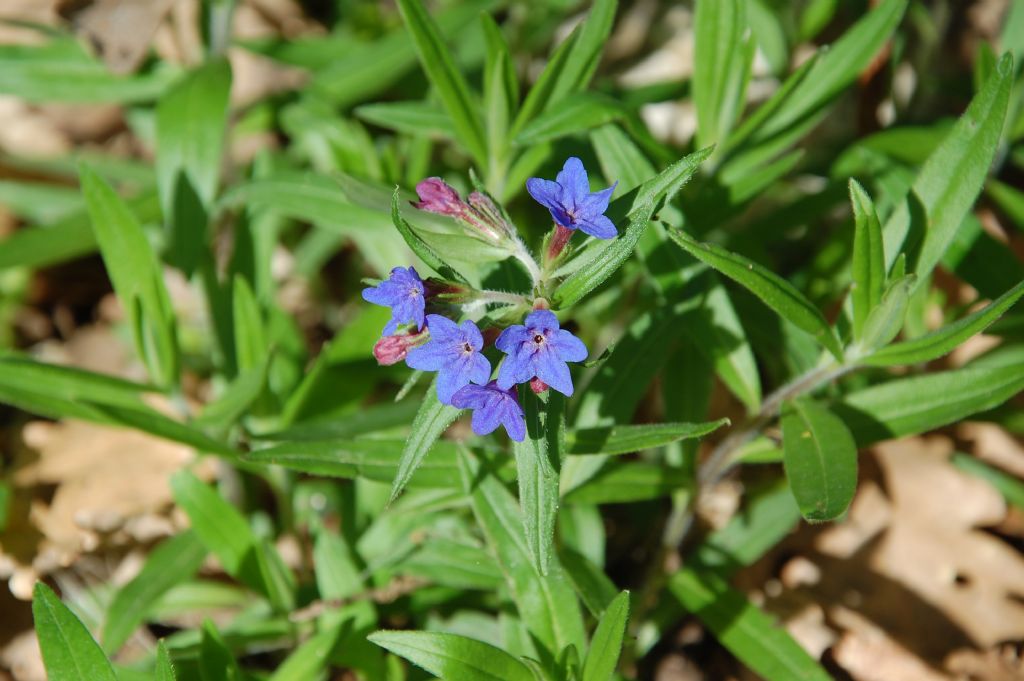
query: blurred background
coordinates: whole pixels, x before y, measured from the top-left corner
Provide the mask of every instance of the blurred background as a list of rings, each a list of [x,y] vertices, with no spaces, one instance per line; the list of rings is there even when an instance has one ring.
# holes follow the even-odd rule
[[[78,189],[76,163],[84,158],[119,188],[144,224],[161,220],[154,169],[158,98],[176,78],[211,52],[224,51],[231,64],[229,126],[221,181],[230,215],[243,214],[259,228],[240,232],[227,217],[212,230],[216,267],[229,270],[248,251],[257,298],[274,300],[275,386],[276,411],[316,362],[326,363],[324,377],[300,402],[286,401],[293,423],[323,425],[397,391],[406,374],[374,366],[367,352],[384,318],[359,300],[360,281],[408,261],[407,248],[394,230],[318,220],[300,205],[268,210],[289,197],[245,188],[245,181],[278,173],[344,174],[379,186],[411,188],[424,176],[441,175],[464,190],[470,162],[448,143],[446,125],[419,118],[406,124],[377,104],[427,98],[428,87],[393,3],[355,0],[65,0],[0,0],[0,349],[22,351],[39,359],[144,382],[146,376],[91,232]],[[861,487],[846,523],[822,526],[801,525],[733,582],[780,620],[813,656],[823,655],[835,677],[867,681],[966,679],[1001,681],[1024,678],[1024,500],[956,467],[954,452],[968,452],[1017,477],[1024,476],[1020,414],[997,423],[973,422],[879,446],[862,459]],[[0,624],[0,679],[44,679],[28,602],[38,578],[57,583],[85,620],[99,621],[111,589],[136,575],[155,543],[187,525],[171,498],[168,477],[194,460],[190,448],[135,431],[69,419],[54,420],[0,405]],[[800,147],[802,156],[780,179],[777,191],[727,218],[771,235],[748,247],[797,277],[818,301],[832,301],[836,290],[825,244],[849,216],[844,179],[879,161],[913,167],[963,110],[1002,49],[1021,56],[1024,39],[1023,3],[1006,0],[913,1],[894,40]],[[633,126],[650,137],[643,147],[659,167],[693,147],[696,121],[689,85],[693,69],[693,14],[690,2],[622,1],[594,88],[627,104]],[[521,83],[535,81],[552,50],[584,16],[589,5],[574,0],[440,1],[428,3],[461,64],[479,81],[485,47],[477,16],[487,10],[501,22]],[[874,3],[852,0],[749,0],[758,49],[746,104],[763,103],[793,67],[846,30]],[[986,239],[1007,245],[971,282],[940,273],[935,281],[946,302],[965,304],[982,292],[986,267],[1024,258],[1024,154],[1010,145],[975,214]],[[217,330],[200,287],[169,266],[165,273],[184,358],[182,402],[203,405],[224,386],[213,369]],[[636,677],[665,681],[751,677],[691,618],[682,617],[650,644]],[[636,583],[650,554],[646,521],[664,511],[655,500],[606,508],[607,566],[618,583]],[[302,566],[306,547],[291,534],[272,532],[280,514],[310,514],[331,495],[313,483],[284,499],[227,477],[228,495],[242,500],[289,565]],[[705,523],[722,526],[737,510],[744,487],[760,483],[756,473],[721,485],[700,510]],[[586,332],[603,348],[634,319],[628,308],[595,307]],[[509,185],[501,198],[534,241],[548,228],[542,211],[525,200],[520,186]],[[182,590],[160,604],[167,633],[199,625]],[[594,155],[571,140],[562,140],[534,173],[551,178],[567,154]],[[399,627],[403,619],[402,593],[380,595],[386,623]],[[954,352],[947,366],[960,366],[989,348],[983,336]],[[716,385],[714,415],[742,417],[743,407]],[[232,612],[234,594],[209,591],[203,613]],[[919,131],[895,144],[871,135],[896,124]],[[638,421],[662,409],[655,385],[637,408]],[[224,471],[208,460],[193,470],[209,481]],[[766,377],[782,377],[788,368],[766,361]],[[1010,111],[1019,110],[1022,90],[1018,81]],[[320,352],[332,338],[330,358]]]

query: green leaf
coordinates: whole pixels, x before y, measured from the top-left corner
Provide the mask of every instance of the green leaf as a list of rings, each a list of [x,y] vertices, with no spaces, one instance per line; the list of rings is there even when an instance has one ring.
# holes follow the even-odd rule
[[[542,114],[523,127],[513,141],[516,146],[528,146],[551,141],[570,135],[592,129],[620,119],[626,115],[626,110],[618,101],[598,94],[580,94],[560,106]]]
[[[150,608],[161,596],[173,587],[192,578],[199,569],[207,554],[206,549],[193,532],[187,531],[163,542],[150,554],[139,574],[117,591],[108,609],[102,634],[103,648],[112,653],[116,652],[145,619]]]
[[[156,163],[157,181],[162,209],[169,231],[169,258],[189,275],[194,271],[207,249],[207,223],[218,185],[224,144],[232,77],[230,65],[225,58],[216,58],[190,72],[161,98],[156,111]]]
[[[521,512],[513,497],[495,475],[484,472],[479,462],[466,452],[459,458],[462,481],[478,523],[498,559],[520,616],[533,636],[553,655],[571,645],[583,650],[585,643],[585,634],[579,605],[572,588],[564,576],[560,565],[552,560],[547,576],[540,575],[533,565],[522,528]]]
[[[900,277],[889,284],[878,306],[874,308],[868,316],[863,329],[861,345],[869,350],[884,346],[895,337],[903,326],[910,297],[916,281],[916,276],[911,274]]]
[[[608,577],[602,569],[586,556],[563,544],[559,549],[559,556],[562,562],[566,574],[571,581],[575,590],[588,609],[595,617],[599,617],[617,596],[617,590],[615,585]]]
[[[445,45],[437,25],[428,13],[420,0],[398,0],[398,6],[415,45],[421,65],[440,97],[451,119],[459,140],[481,167],[485,166],[487,157],[485,139],[478,106],[474,100],[466,80],[456,66],[453,58]]]
[[[556,469],[560,457],[557,451],[549,451],[549,435],[547,431],[553,415],[556,421],[560,416],[552,413],[551,403],[559,401],[549,394],[548,405],[543,404],[538,396],[531,391],[523,391],[521,399],[526,421],[527,437],[521,442],[515,442],[513,446],[518,470],[519,500],[522,511],[526,542],[534,565],[542,576],[548,574],[554,539],[554,531],[559,499],[559,475]],[[545,406],[550,407],[542,414],[542,410]]]
[[[117,677],[110,663],[99,646],[79,619],[61,601],[51,589],[41,582],[37,582],[34,588],[32,609],[36,632],[48,678],[52,681],[116,681]]]
[[[883,231],[887,264],[891,264],[905,248],[914,248],[917,243],[908,243],[913,225],[925,233],[913,269],[919,282],[926,280],[949,246],[964,218],[974,205],[997,149],[1013,78],[1012,58],[1004,56],[1000,61],[994,74],[971,102],[968,108],[938,148],[930,156],[918,174],[905,200],[901,202],[886,222]]]
[[[823,406],[809,400],[796,400],[786,404],[781,421],[785,457],[784,464],[787,478],[802,515],[809,521],[825,521],[835,519],[845,512],[855,494],[857,481],[857,450],[852,436],[842,421]]]
[[[391,213],[393,224],[398,230],[409,247],[423,262],[447,279],[461,283],[468,284],[466,279],[444,261],[442,257],[418,234],[414,231],[410,224],[401,216],[399,208],[399,191],[397,187],[393,195]]]
[[[863,359],[861,363],[874,366],[891,366],[916,364],[930,361],[943,356],[976,334],[980,333],[997,320],[1017,302],[1024,293],[1024,282],[1021,282],[985,307],[937,330],[920,337],[887,346]]]
[[[291,653],[269,678],[269,681],[306,681],[317,678],[326,669],[332,652],[337,645],[344,628],[344,621],[340,621],[332,626],[328,626],[317,633]]]
[[[482,13],[480,17],[487,48],[484,72],[484,117],[487,140],[489,164],[487,174],[489,186],[497,186],[495,193],[499,193],[504,179],[505,167],[509,144],[509,129],[519,97],[518,82],[513,61],[507,44],[500,28],[490,14]]]
[[[961,420],[971,415],[998,406],[1024,389],[1024,368],[1017,366],[1003,367],[967,368],[897,379],[851,393],[832,406],[832,410],[845,422],[860,447],[883,440],[921,433]]]
[[[172,69],[158,68],[149,73],[129,76],[120,76],[110,73],[103,63],[89,55],[76,38],[60,37],[40,46],[8,44],[0,46],[0,94],[9,94],[28,101],[51,103],[56,102],[88,103],[93,102],[139,102],[155,99],[166,87],[175,74]]]
[[[871,198],[856,180],[849,179],[849,192],[855,220],[852,273],[853,285],[851,294],[853,306],[853,339],[860,340],[869,314],[881,301],[886,279],[886,270],[881,227]]]
[[[617,199],[609,208],[609,216],[625,215],[616,222],[619,227],[624,220],[628,220],[628,225],[624,233],[609,242],[587,266],[577,271],[562,282],[553,295],[554,304],[560,308],[570,307],[579,301],[607,279],[628,259],[651,219],[657,206],[669,202],[684,184],[688,181],[711,152],[712,148],[705,148],[684,157],[638,188],[635,192]]]
[[[665,423],[634,425],[617,425],[601,427],[581,428],[569,431],[566,436],[567,452],[572,455],[615,455],[631,453],[662,446],[686,439],[700,438],[730,423],[729,418],[723,418],[716,421],[701,423]]]
[[[395,480],[405,445],[404,440],[388,439],[337,440],[324,441],[301,441],[283,442],[267,448],[254,450],[245,455],[246,460],[262,464],[272,464],[308,474],[353,479],[358,477],[390,483]],[[437,441],[430,450],[430,455],[419,463],[407,484],[412,487],[449,488],[458,485],[457,475],[456,448],[452,443]]]
[[[514,137],[540,113],[550,111],[561,105],[569,95],[586,89],[595,72],[614,21],[617,5],[616,0],[597,0],[592,6],[588,16],[558,48],[548,61],[544,70],[528,94],[513,124],[512,131]]]
[[[436,379],[431,384],[411,426],[411,432],[405,444],[397,473],[393,481],[388,503],[393,503],[408,483],[414,473],[440,437],[461,411],[449,405],[442,404],[437,397],[435,385]]]
[[[669,581],[669,589],[688,611],[696,615],[724,646],[746,666],[766,681],[831,681],[830,675],[818,665],[790,635],[766,614],[723,580],[712,574],[685,569],[674,574]]]
[[[410,574],[421,576],[437,584],[449,586],[458,589],[477,589],[492,591],[504,584],[504,577],[492,555],[484,549],[457,541],[436,537],[424,543],[421,548],[403,560],[402,569]],[[453,474],[458,477],[457,469]]]
[[[698,120],[697,145],[702,147],[719,142],[727,136],[736,117],[740,113],[752,62],[754,45],[747,26],[746,13],[746,0],[699,0],[696,4],[694,20],[694,62],[702,66],[695,69],[692,82],[693,100]]]
[[[242,681],[244,677],[224,638],[211,621],[208,619],[203,622],[201,633],[199,663],[199,675],[201,681]]]
[[[357,107],[354,112],[360,119],[384,128],[412,135],[427,135],[448,139],[457,139],[458,135],[449,116],[442,108],[429,102],[417,101],[405,102],[378,102]]]
[[[594,504],[623,503],[660,498],[671,494],[688,485],[691,481],[689,472],[676,468],[668,468],[662,465],[643,462],[625,462],[617,460],[607,465],[582,485],[569,489],[564,496],[565,502]]]
[[[217,556],[226,571],[256,591],[266,596],[277,609],[284,610],[293,606],[293,585],[280,557],[272,546],[258,539],[240,512],[215,491],[186,470],[181,470],[171,478],[171,488],[175,501],[188,515],[194,531],[206,548]]]
[[[956,467],[968,473],[989,483],[1002,494],[1006,501],[1024,511],[1024,483],[1018,477],[990,465],[973,456],[956,452],[951,460]]]
[[[232,310],[236,358],[239,371],[243,372],[260,368],[265,365],[270,350],[260,306],[252,289],[245,277],[239,274],[234,277],[232,289]]]
[[[858,77],[884,46],[899,23],[907,6],[907,0],[887,0],[869,12],[832,45],[820,51],[820,56],[811,62],[807,71],[794,73],[773,97],[760,108],[744,125],[745,130],[730,140],[730,147],[750,134],[754,132],[750,145],[782,133],[790,128],[799,126],[817,113]]]
[[[819,310],[790,283],[762,266],[713,244],[697,242],[681,230],[671,229],[668,234],[681,247],[695,257],[746,288],[781,316],[812,336],[838,359],[842,359],[842,350],[833,331]]]
[[[592,638],[590,648],[583,666],[582,681],[610,681],[615,671],[622,648],[629,611],[629,591],[623,591],[612,602],[602,616]]]
[[[154,675],[154,681],[176,681],[176,675],[168,650],[162,638],[158,643],[157,649],[156,664]]]
[[[158,261],[139,223],[122,200],[106,182],[86,165],[81,165],[80,172],[82,190],[99,247],[116,293],[129,318],[138,355],[146,364],[152,378],[161,386],[168,387],[177,383],[179,370],[175,319]]]
[[[418,666],[446,681],[534,681],[534,676],[524,664],[504,651],[489,644],[462,636],[447,633],[416,631],[378,631],[367,637],[370,641],[409,660]]]

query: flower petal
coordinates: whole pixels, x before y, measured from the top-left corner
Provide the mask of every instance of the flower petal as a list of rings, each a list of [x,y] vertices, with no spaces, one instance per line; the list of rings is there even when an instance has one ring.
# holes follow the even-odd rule
[[[524,341],[528,339],[529,335],[524,325],[512,325],[503,330],[496,340],[494,345],[500,350],[508,354],[514,353]]]
[[[577,204],[577,211],[583,220],[593,216],[604,214],[608,207],[612,195],[618,183],[617,182],[610,187],[604,190],[590,194]]]
[[[525,417],[521,407],[513,398],[510,397],[504,401],[501,420],[509,437],[513,440],[519,442],[524,441],[526,434],[526,430]]]
[[[539,178],[529,178],[526,183],[526,187],[529,194],[539,203],[551,209],[556,208],[561,208],[562,202],[562,187],[556,182]]]
[[[567,396],[572,396],[574,390],[570,373],[567,364],[558,358],[552,348],[550,348],[537,354],[535,364],[536,376],[554,389]]]
[[[590,192],[588,176],[581,160],[576,157],[569,157],[566,161],[561,172],[556,176],[556,182],[563,188],[562,205],[569,209],[578,206]]]
[[[585,360],[589,354],[587,348],[583,342],[568,331],[560,329],[548,342],[555,351],[559,359],[568,362],[580,362]]]
[[[613,222],[606,216],[602,215],[598,215],[582,221],[578,223],[579,228],[585,233],[596,238],[603,239],[613,239],[617,234],[617,230]]]
[[[499,425],[501,418],[500,403],[498,400],[488,399],[486,403],[481,407],[474,410],[472,417],[471,424],[473,432],[478,435],[485,435],[494,431]]]
[[[483,406],[489,396],[491,391],[484,387],[470,384],[463,387],[456,392],[452,397],[451,404],[460,409],[474,409]]]
[[[440,371],[437,380],[437,394],[440,401],[444,404],[452,404],[453,395],[460,389],[470,383],[469,369],[470,357],[446,364]]]
[[[443,316],[434,314],[426,315],[426,322],[431,334],[431,339],[443,340],[447,340],[454,336],[460,335],[460,327],[454,322]]]
[[[534,330],[547,331],[554,331],[560,328],[559,322],[555,314],[549,310],[539,309],[532,312],[525,318],[525,326],[529,332],[527,335],[532,335]]]
[[[475,352],[472,356],[472,364],[469,373],[470,380],[474,383],[482,385],[486,384],[489,380],[491,375],[491,366],[489,360],[483,355]]]
[[[514,355],[508,355],[502,363],[499,369],[497,381],[497,386],[505,391],[510,388],[518,382],[517,377],[521,370],[520,363],[516,359]]]
[[[445,344],[441,343],[434,339],[432,339],[425,344],[417,347],[410,350],[406,359],[407,365],[412,368],[423,371],[438,371],[449,361],[451,356]]]
[[[466,342],[469,342],[473,349],[478,351],[482,349],[483,345],[483,338],[478,328],[474,322],[470,320],[466,320],[458,327]]]

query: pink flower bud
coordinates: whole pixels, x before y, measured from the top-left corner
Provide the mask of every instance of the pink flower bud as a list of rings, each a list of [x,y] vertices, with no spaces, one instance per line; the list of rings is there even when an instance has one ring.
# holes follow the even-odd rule
[[[545,382],[535,376],[529,383],[531,391],[535,394],[541,394],[548,390],[549,386]]]
[[[456,190],[441,179],[436,177],[432,177],[421,181],[416,186],[416,191],[420,201],[413,205],[418,209],[434,213],[460,218],[467,212],[468,206],[464,203]]]
[[[425,341],[429,331],[425,329],[416,333],[410,334],[399,334],[381,337],[374,346],[373,351],[374,356],[380,365],[389,366],[404,360],[411,349]]]

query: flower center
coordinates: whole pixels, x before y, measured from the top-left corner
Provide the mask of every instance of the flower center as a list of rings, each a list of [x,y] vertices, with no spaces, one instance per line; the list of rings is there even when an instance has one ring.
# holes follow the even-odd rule
[[[539,333],[535,333],[533,337],[533,342],[538,345],[540,345],[544,343],[545,339],[543,335]]]
[[[469,342],[464,342],[462,345],[462,351],[467,354],[472,354],[473,350]]]

